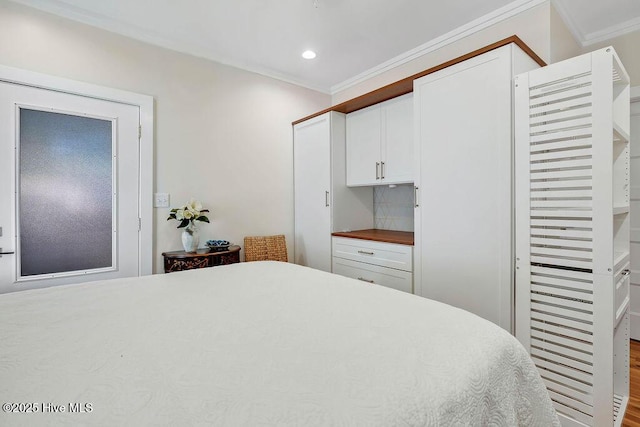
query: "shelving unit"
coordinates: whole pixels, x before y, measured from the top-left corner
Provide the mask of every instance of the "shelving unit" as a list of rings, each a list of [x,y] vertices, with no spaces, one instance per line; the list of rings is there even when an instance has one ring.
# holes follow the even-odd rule
[[[629,79],[613,48],[606,48],[518,76],[515,80],[516,156],[516,336],[529,351],[545,383],[564,426],[621,426],[629,396],[629,271],[630,195],[629,166],[630,90]]]

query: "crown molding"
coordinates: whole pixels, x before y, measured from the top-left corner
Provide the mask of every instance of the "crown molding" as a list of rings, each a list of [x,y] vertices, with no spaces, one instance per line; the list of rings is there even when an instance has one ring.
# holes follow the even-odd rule
[[[383,73],[443,47],[482,30],[519,14],[523,12],[548,2],[550,0],[517,0],[507,5],[470,22],[426,43],[393,58],[381,64],[355,76],[343,82],[331,87],[330,93],[333,95]]]
[[[640,30],[640,18],[634,18],[634,19],[609,27],[602,30],[586,34],[583,40],[581,40],[583,47],[584,47],[608,40],[627,34]]]
[[[556,10],[575,39],[583,48],[594,44],[610,40],[614,38],[640,30],[640,18],[636,18],[616,25],[611,26],[601,30],[589,33],[583,33],[575,22],[568,11],[563,4],[561,0],[551,0],[552,5]]]

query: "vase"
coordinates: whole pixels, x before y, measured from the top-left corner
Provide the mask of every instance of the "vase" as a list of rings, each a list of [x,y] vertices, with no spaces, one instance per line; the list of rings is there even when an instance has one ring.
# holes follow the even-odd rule
[[[193,253],[196,252],[199,244],[199,235],[197,227],[193,224],[188,225],[183,231],[182,236],[182,242],[185,252]]]

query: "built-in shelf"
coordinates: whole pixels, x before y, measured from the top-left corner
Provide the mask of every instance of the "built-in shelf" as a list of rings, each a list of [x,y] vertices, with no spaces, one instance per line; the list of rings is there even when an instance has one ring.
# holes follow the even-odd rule
[[[629,205],[614,205],[613,208],[613,214],[616,215],[624,214],[629,213],[630,209]]]
[[[624,130],[621,126],[614,122],[613,131],[613,142],[616,143],[627,143],[630,141],[630,137],[629,133]]]
[[[623,265],[629,261],[629,252],[627,251],[615,251],[614,254],[614,271],[618,271]]]

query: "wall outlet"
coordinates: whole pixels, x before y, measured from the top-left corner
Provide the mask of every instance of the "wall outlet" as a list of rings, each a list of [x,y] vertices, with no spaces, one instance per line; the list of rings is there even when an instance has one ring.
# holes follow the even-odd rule
[[[170,195],[167,193],[155,193],[154,198],[154,207],[159,208],[164,208],[169,207],[170,203]]]

